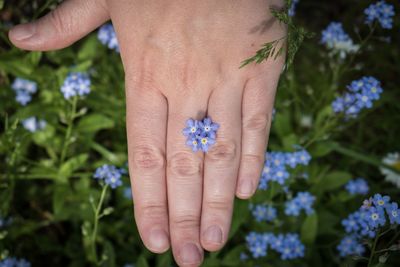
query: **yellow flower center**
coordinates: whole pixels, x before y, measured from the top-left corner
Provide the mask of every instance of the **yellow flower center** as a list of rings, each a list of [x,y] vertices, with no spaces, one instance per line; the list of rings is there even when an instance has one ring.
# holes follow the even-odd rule
[[[201,141],[202,144],[206,144],[207,142],[207,138],[202,138]]]
[[[384,201],[383,200],[379,200],[378,203],[380,206],[384,205]]]
[[[396,161],[392,166],[394,169],[395,167],[395,169],[400,171],[400,161]]]
[[[198,143],[195,139],[193,142],[193,145],[197,145]]]
[[[194,127],[192,127],[191,130],[192,133],[195,133],[196,132],[196,128]]]

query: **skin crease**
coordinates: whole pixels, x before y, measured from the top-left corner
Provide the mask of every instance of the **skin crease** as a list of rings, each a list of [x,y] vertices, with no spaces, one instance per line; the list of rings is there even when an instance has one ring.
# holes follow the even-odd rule
[[[18,26],[9,33],[10,40],[18,47],[29,50],[49,50],[63,48],[78,40],[110,18],[116,31],[125,72],[127,111],[127,131],[130,175],[133,189],[135,218],[142,239],[147,248],[156,253],[162,253],[171,246],[176,262],[181,266],[199,266],[203,259],[203,250],[214,251],[222,248],[228,237],[235,193],[238,198],[249,198],[256,190],[263,163],[272,115],[275,92],[284,61],[283,57],[239,69],[242,60],[254,55],[263,43],[280,38],[285,35],[285,27],[272,18],[268,7],[283,5],[281,0],[232,0],[206,1],[122,0],[116,1],[70,0],[65,2],[53,12],[33,24]],[[217,133],[217,142],[207,154],[194,153],[185,144],[185,138],[181,132],[188,118],[201,119],[208,115],[221,126]],[[24,39],[16,32],[23,27],[29,28],[34,35]]]

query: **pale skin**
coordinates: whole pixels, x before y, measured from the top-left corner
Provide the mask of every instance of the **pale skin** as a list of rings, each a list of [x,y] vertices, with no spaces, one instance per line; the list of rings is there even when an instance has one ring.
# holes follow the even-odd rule
[[[221,249],[226,242],[230,228],[234,196],[245,199],[253,195],[257,187],[263,164],[272,115],[273,104],[277,85],[284,61],[282,57],[259,64],[252,64],[240,69],[241,61],[253,56],[263,43],[280,38],[285,35],[285,27],[272,18],[268,8],[272,5],[283,5],[281,0],[206,0],[200,1],[166,0],[67,0],[51,13],[32,23],[17,26],[10,31],[9,38],[17,47],[28,50],[51,50],[65,48],[111,19],[117,33],[125,75],[127,110],[127,130],[130,174],[134,199],[134,210],[136,222],[142,239],[146,247],[153,252],[162,253],[172,247],[174,257],[179,266],[199,266],[203,260],[204,250],[213,251]],[[203,119],[206,115],[219,124],[216,143],[205,155],[201,152],[193,153],[186,143],[182,131],[188,118]]]

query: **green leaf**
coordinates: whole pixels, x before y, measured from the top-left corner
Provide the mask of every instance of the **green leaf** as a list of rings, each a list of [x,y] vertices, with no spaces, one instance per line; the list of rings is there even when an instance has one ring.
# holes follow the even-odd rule
[[[241,252],[246,251],[246,246],[244,245],[239,245],[229,251],[223,259],[224,266],[237,266],[237,265],[240,260],[240,256]]]
[[[142,254],[138,259],[136,265],[138,267],[149,267],[149,266],[146,259]]]
[[[26,55],[26,58],[28,62],[29,62],[31,66],[37,66],[39,63],[42,57],[42,52],[38,51],[34,51],[36,52],[31,52]]]
[[[220,267],[221,265],[221,263],[219,259],[215,258],[209,258],[205,259],[205,260],[201,266],[204,267]]]
[[[353,176],[349,173],[341,171],[337,171],[329,173],[328,174],[321,178],[318,184],[314,187],[312,191],[315,192],[321,193],[325,191],[331,191],[336,189],[342,186],[348,182],[352,177]]]
[[[290,117],[290,114],[287,112],[277,112],[277,113],[272,124],[273,124],[273,128],[277,134],[279,136],[282,138],[293,133],[294,132],[292,128]]]
[[[315,213],[308,216],[307,217],[303,223],[301,229],[301,238],[302,242],[308,245],[310,245],[314,243],[317,234],[318,228],[318,217],[316,213]]]
[[[237,232],[241,225],[247,222],[249,213],[248,210],[248,201],[236,199],[235,201],[231,229],[230,228],[229,238],[230,238],[235,235],[236,231]]]
[[[116,265],[116,261],[115,252],[112,244],[111,243],[106,241],[104,245],[102,256],[102,262],[101,266],[108,267],[115,267]]]
[[[294,150],[293,149],[294,145],[300,144],[297,136],[293,133],[282,138],[283,148],[288,151]]]
[[[171,266],[172,260],[171,252],[169,251],[167,252],[157,256],[156,261],[156,267],[160,267]]]
[[[77,125],[76,130],[85,133],[94,133],[102,129],[114,128],[114,121],[111,119],[101,114],[96,113],[84,117],[81,119]]]
[[[66,179],[70,177],[73,173],[75,171],[81,167],[85,164],[88,158],[88,154],[84,153],[86,154],[81,154],[72,158],[71,158],[62,165],[60,169],[58,174],[61,180],[65,182]]]
[[[326,106],[320,110],[316,118],[315,123],[315,127],[313,128],[317,129],[322,128],[326,121],[332,114],[333,113],[331,105],[328,105]]]
[[[322,157],[327,155],[333,151],[333,147],[331,142],[327,141],[328,142],[318,142],[311,145],[308,151],[309,151],[313,158]]]
[[[88,38],[86,38],[84,42],[79,51],[77,56],[80,61],[85,60],[92,59],[96,57],[99,53],[98,52],[99,44],[100,44],[98,40],[96,35],[92,35]]]

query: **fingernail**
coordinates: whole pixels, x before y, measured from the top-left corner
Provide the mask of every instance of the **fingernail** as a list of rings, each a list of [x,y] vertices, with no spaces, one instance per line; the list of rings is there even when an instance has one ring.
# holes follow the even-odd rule
[[[239,189],[240,194],[244,196],[250,196],[253,192],[253,186],[252,182],[248,180],[245,180],[241,182]]]
[[[150,232],[149,241],[152,249],[153,249],[158,252],[162,252],[168,249],[169,245],[169,239],[165,231],[161,229],[154,229]]]
[[[180,255],[181,259],[183,263],[187,264],[191,264],[200,262],[201,260],[201,254],[198,247],[195,244],[191,243],[187,243],[181,248]]]
[[[213,243],[218,243],[218,244],[222,243],[222,233],[221,228],[215,225],[208,227],[204,234],[204,239],[206,242]]]
[[[35,31],[36,31],[36,27],[34,23],[30,23],[30,24],[17,25],[10,30],[10,36],[14,39],[18,41],[24,40],[29,38],[34,35]]]

